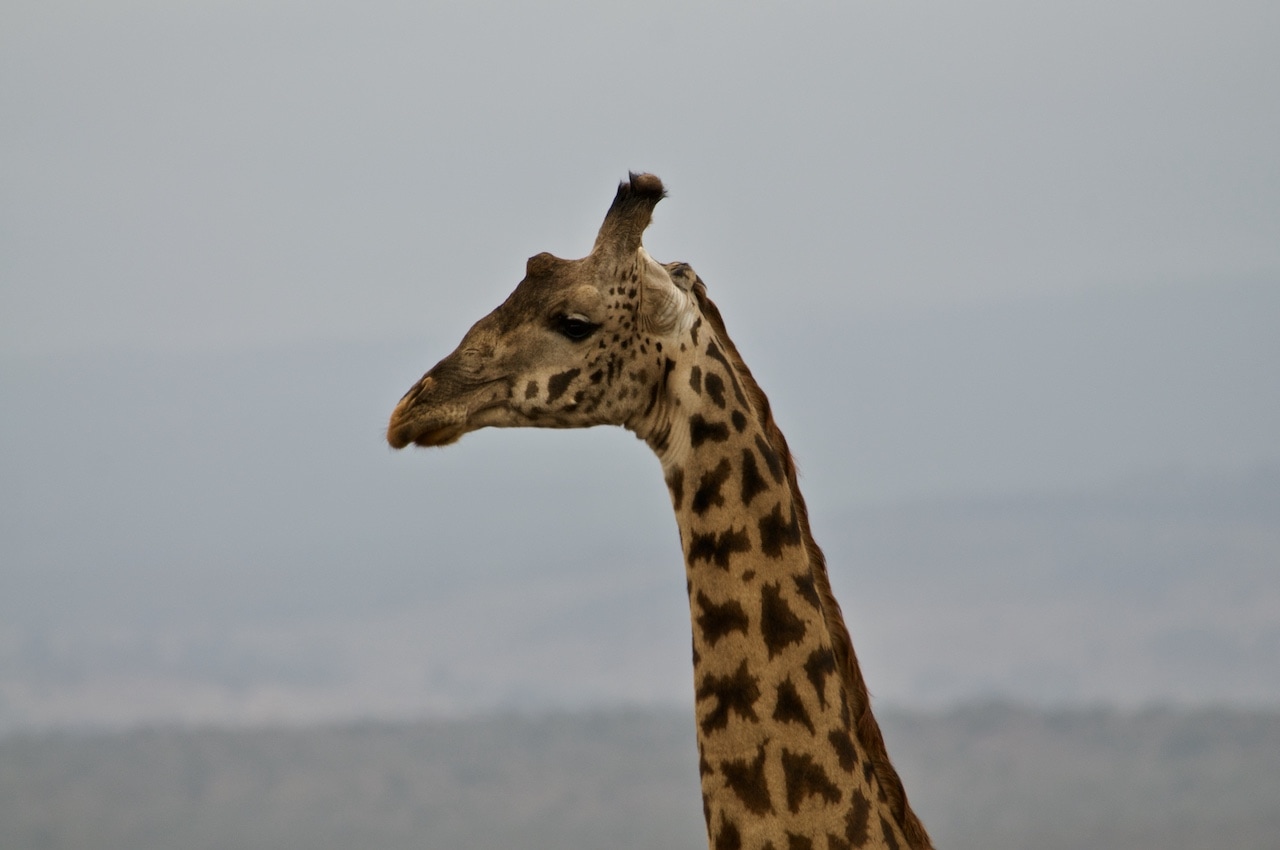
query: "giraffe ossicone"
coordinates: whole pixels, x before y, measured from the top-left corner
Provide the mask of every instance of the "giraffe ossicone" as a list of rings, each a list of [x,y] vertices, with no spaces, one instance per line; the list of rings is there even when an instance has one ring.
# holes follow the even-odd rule
[[[712,850],[838,850],[855,847],[926,848],[931,845],[890,762],[818,545],[813,540],[792,457],[760,388],[739,355],[701,279],[684,263],[659,264],[643,248],[642,236],[665,189],[654,175],[634,174],[620,186],[588,257],[569,261],[543,253],[528,259],[525,277],[501,305],[470,328],[455,351],[426,373],[395,406],[386,434],[390,446],[444,446],[482,427],[587,427],[611,423],[628,428],[651,447],[662,463],[684,551],[692,628],[699,766],[709,844]]]

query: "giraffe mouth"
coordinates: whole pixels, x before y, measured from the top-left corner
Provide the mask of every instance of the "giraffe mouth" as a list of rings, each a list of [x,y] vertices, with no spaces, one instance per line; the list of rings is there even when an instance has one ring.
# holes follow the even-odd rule
[[[438,382],[429,372],[399,401],[391,416],[385,437],[392,448],[400,449],[412,444],[424,447],[446,446],[453,443],[469,432],[483,427],[507,425],[507,402],[504,382],[499,379],[489,380],[461,392],[442,390]]]
[[[423,447],[434,447],[448,445],[457,441],[466,433],[466,428],[461,425],[444,426],[435,428],[419,429],[411,423],[398,425],[394,421],[388,430],[387,441],[392,448],[401,449],[411,444]]]
[[[425,398],[435,387],[435,380],[429,375],[422,378],[399,402],[391,415],[386,434],[387,443],[397,450],[412,444],[425,447],[442,446],[455,442],[467,432],[465,411],[453,405],[444,406],[429,404]]]

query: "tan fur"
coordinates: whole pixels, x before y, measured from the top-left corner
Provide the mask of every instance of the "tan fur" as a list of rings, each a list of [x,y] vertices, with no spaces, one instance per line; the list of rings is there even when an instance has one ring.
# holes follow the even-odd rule
[[[874,762],[881,785],[889,799],[890,806],[911,847],[930,848],[932,844],[922,823],[910,807],[901,779],[890,761],[880,728],[871,710],[871,700],[839,605],[831,588],[824,554],[812,535],[805,501],[798,485],[796,465],[785,438],[773,418],[770,404],[728,334],[719,310],[707,295],[705,286],[699,279],[693,290],[703,316],[707,318],[727,349],[732,365],[745,384],[769,441],[784,462],[787,481],[796,505],[813,575],[818,588],[838,664],[855,721],[856,734],[869,758]]]

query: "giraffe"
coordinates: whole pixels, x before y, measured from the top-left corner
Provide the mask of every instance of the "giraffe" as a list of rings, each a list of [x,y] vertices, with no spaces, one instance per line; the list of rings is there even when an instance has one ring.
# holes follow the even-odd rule
[[[480,427],[582,427],[621,424],[647,443],[661,461],[681,539],[692,625],[696,725],[704,816],[711,850],[841,850],[854,847],[929,848],[931,840],[909,805],[900,779],[890,762],[849,637],[829,583],[823,553],[814,541],[792,458],[767,400],[734,346],[703,282],[687,263],[658,263],[644,249],[641,238],[666,190],[655,175],[633,173],[620,185],[588,257],[567,261],[543,252],[527,260],[525,277],[505,301],[468,331],[455,351],[426,373],[400,400],[390,418],[386,437],[391,447],[448,445]]]

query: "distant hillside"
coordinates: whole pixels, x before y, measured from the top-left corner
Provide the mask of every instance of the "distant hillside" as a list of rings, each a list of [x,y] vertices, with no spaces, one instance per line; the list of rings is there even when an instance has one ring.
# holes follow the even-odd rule
[[[646,848],[703,846],[692,717],[683,713],[601,712],[443,722],[239,730],[166,728],[91,735],[10,736],[0,740],[0,846],[17,850],[222,850],[239,847],[296,850],[539,848]],[[890,746],[916,807],[941,847],[956,850],[1075,850],[1082,847],[1177,850],[1206,847],[1271,850],[1280,827],[1280,714],[1225,710],[1119,712],[1112,710],[1042,712],[992,703],[937,714],[881,712]]]

